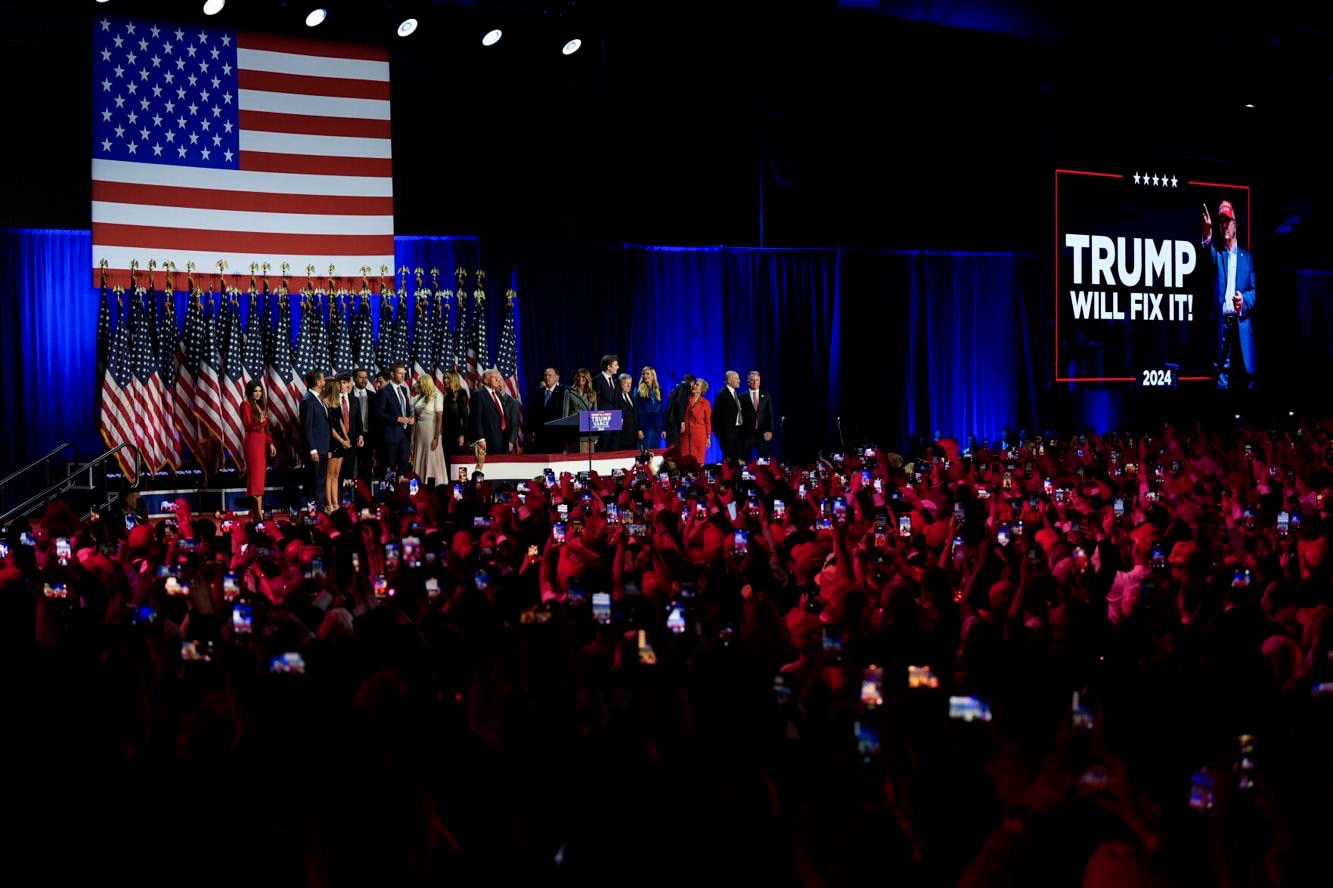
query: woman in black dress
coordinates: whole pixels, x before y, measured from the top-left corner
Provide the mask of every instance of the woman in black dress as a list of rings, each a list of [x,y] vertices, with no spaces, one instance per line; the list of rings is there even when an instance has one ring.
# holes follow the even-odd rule
[[[443,412],[441,418],[442,428],[441,439],[447,457],[470,453],[465,442],[465,433],[469,416],[469,399],[467,390],[457,372],[449,372],[445,378],[445,388],[443,392]],[[449,460],[449,473],[453,475],[452,460]]]

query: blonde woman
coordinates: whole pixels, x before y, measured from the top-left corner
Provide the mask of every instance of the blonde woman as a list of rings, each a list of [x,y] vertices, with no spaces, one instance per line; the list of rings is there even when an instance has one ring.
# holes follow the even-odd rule
[[[683,421],[681,425],[681,450],[683,456],[693,456],[700,466],[704,464],[711,435],[711,404],[704,396],[709,387],[707,381],[697,377],[693,382]]]
[[[436,390],[432,377],[423,374],[416,382],[412,408],[415,421],[413,428],[411,449],[413,470],[417,477],[430,488],[447,480],[447,469],[442,444],[444,396]]]
[[[635,397],[639,445],[643,448],[656,448],[664,446],[666,437],[665,428],[665,402],[659,386],[655,369],[650,366],[644,366]]]
[[[581,411],[597,409],[597,395],[592,383],[592,374],[588,368],[579,368],[574,375],[574,384],[566,389],[563,416],[569,416]],[[597,436],[584,436],[578,439],[578,452],[585,453],[593,452]]]
[[[340,503],[339,488],[340,473],[343,460],[353,446],[349,436],[349,418],[343,416],[340,394],[340,387],[336,378],[327,378],[320,389],[320,400],[326,409],[330,428],[330,450],[328,457],[327,474],[325,480],[325,500],[326,508],[331,511],[338,508]]]

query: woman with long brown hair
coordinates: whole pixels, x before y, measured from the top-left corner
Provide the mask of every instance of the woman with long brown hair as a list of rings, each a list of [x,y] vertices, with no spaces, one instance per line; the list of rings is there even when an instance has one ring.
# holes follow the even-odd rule
[[[246,493],[253,501],[253,509],[257,512],[262,509],[262,499],[264,494],[267,459],[277,455],[268,427],[267,401],[262,383],[255,379],[246,387],[246,398],[241,409],[241,417],[244,430],[243,450],[246,467]]]
[[[344,422],[342,411],[339,384],[334,377],[325,380],[320,392],[320,400],[327,410],[327,414],[330,425],[330,446],[325,484],[325,499],[326,507],[330,512],[338,508],[340,504],[339,479],[343,460],[352,447],[347,426]]]

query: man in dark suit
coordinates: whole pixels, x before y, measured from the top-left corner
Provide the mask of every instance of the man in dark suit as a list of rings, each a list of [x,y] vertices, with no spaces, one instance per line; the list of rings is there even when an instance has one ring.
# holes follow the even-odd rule
[[[512,452],[519,433],[520,418],[517,404],[505,391],[503,379],[496,369],[487,369],[482,376],[483,387],[475,395],[471,410],[471,429],[469,438],[474,447],[479,445],[489,456],[502,455]]]
[[[666,433],[668,447],[679,447],[681,433],[680,428],[687,410],[692,387],[695,378],[693,374],[685,373],[678,385],[666,396],[667,402],[664,420],[664,429]]]
[[[606,354],[600,359],[601,372],[593,377],[592,384],[597,397],[597,410],[616,409],[619,400],[619,387],[615,377],[619,370],[618,355]],[[615,448],[618,432],[606,432],[599,435],[595,448],[596,451],[607,451]]]
[[[365,442],[363,423],[358,404],[352,395],[353,389],[353,376],[345,372],[337,377],[339,391],[341,411],[345,419],[348,439],[352,444],[351,452],[344,458],[340,473],[340,485],[350,480],[354,482],[358,475],[358,467],[357,462]]]
[[[748,460],[756,449],[760,457],[770,456],[770,445],[773,435],[773,416],[771,395],[760,390],[761,377],[759,371],[750,371],[747,377],[747,389],[740,397],[743,425],[746,437],[742,458]]]
[[[318,396],[324,381],[323,372],[315,370],[306,373],[304,379],[307,389],[299,407],[301,450],[304,467],[304,490],[306,502],[316,502],[322,507],[326,506],[325,487],[328,454],[330,450],[330,430],[327,409]]]
[[[374,414],[377,425],[381,456],[380,470],[386,473],[394,472],[401,476],[410,473],[409,450],[410,429],[415,423],[411,405],[411,397],[405,382],[406,370],[403,364],[395,364],[391,369],[390,383],[382,387],[375,397]]]
[[[639,440],[636,407],[632,391],[633,380],[630,375],[622,373],[617,378],[618,385],[617,400],[607,409],[620,409],[622,416],[622,428],[612,449],[620,450],[641,449],[645,443]]]
[[[560,427],[548,428],[545,423],[562,418],[565,392],[566,387],[559,383],[559,373],[553,368],[548,367],[544,370],[541,383],[530,400],[530,417],[528,435],[532,451],[538,453],[558,453],[563,452],[567,434]]]
[[[361,442],[353,441],[357,444],[353,459],[344,462],[352,462],[354,466],[352,477],[364,481],[370,486],[373,482],[374,463],[373,452],[375,441],[373,419],[375,390],[370,384],[368,372],[365,368],[358,368],[353,373],[353,387],[350,393],[350,403],[352,412],[356,414]]]
[[[724,460],[738,460],[745,440],[745,434],[738,391],[740,379],[736,371],[727,371],[724,378],[726,383],[714,400],[712,411],[712,430],[718,441]]]

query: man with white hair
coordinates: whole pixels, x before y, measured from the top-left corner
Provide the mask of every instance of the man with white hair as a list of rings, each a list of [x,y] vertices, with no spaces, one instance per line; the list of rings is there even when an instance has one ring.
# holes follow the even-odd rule
[[[728,370],[724,378],[724,386],[715,399],[712,408],[712,427],[721,449],[724,460],[736,461],[742,458],[742,451],[747,437],[743,425],[742,408],[738,392],[740,380],[738,372]]]
[[[473,447],[492,456],[512,452],[519,435],[520,420],[517,405],[505,390],[503,379],[498,371],[494,368],[485,370],[482,376],[482,388],[474,395],[471,408],[470,437]]]

